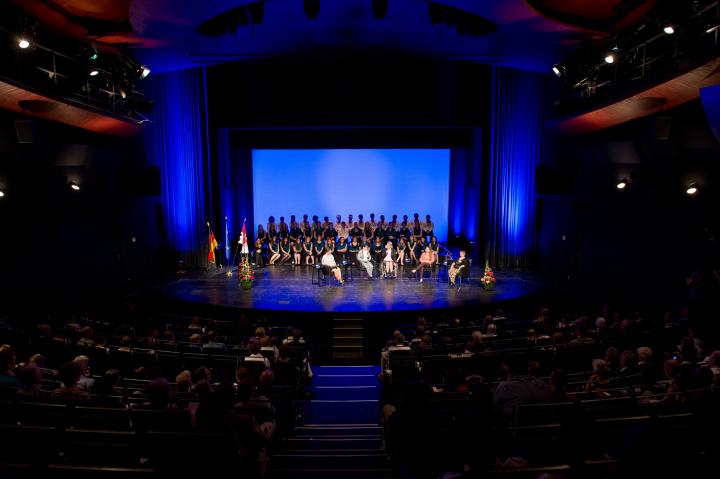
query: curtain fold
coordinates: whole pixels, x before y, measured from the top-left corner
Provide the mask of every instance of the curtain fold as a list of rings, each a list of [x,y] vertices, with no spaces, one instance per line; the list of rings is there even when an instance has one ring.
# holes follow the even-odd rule
[[[489,179],[487,195],[488,221],[486,256],[494,267],[507,268],[525,267],[532,265],[535,246],[535,219],[536,215],[535,170],[540,160],[542,139],[543,95],[543,77],[537,74],[519,71],[504,67],[493,67],[492,78],[492,96],[489,155]]]
[[[206,223],[209,219],[209,168],[206,103],[207,99],[204,71],[201,67],[156,75],[148,79],[144,93],[155,102],[152,120],[144,129],[144,141],[148,163],[159,167],[161,174],[162,214],[166,229],[168,245],[175,253],[178,260],[183,260],[185,267],[205,267],[207,263],[208,233]],[[212,225],[217,238],[223,238],[224,225]]]

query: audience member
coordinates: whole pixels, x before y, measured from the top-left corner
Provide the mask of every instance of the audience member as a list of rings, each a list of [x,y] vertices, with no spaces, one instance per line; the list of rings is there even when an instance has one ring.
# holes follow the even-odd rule
[[[548,388],[546,384],[536,376],[540,366],[536,361],[529,361],[527,374],[514,376],[511,373],[507,380],[501,382],[497,387],[494,394],[494,399],[495,405],[505,408],[506,414],[511,414],[513,407],[522,404],[531,404],[536,403],[549,402],[550,396]]]
[[[82,370],[80,365],[74,361],[70,361],[63,364],[59,372],[59,376],[62,386],[54,390],[52,396],[54,400],[65,402],[86,402],[89,398],[87,391],[81,389],[78,385],[82,375]]]
[[[78,386],[81,390],[89,392],[91,391],[94,385],[95,381],[92,377],[90,372],[89,361],[89,357],[82,355],[75,357],[74,362],[80,367],[81,371],[81,376],[78,382]]]

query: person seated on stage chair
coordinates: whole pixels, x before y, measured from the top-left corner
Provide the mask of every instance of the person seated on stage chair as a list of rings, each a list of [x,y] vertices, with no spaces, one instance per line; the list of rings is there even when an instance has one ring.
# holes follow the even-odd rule
[[[320,262],[325,250],[325,243],[322,236],[317,236],[314,243],[314,257],[315,255],[314,262],[319,264]]]
[[[279,263],[284,264],[291,260],[291,248],[287,237],[285,237],[280,244],[281,261]]]
[[[357,237],[353,237],[348,247],[349,261],[352,265],[356,263],[358,254],[360,250],[360,244]]]
[[[381,237],[375,237],[372,248],[374,259],[378,264],[382,261],[382,257],[384,249]]]
[[[424,268],[428,267],[432,270],[435,263],[435,254],[428,245],[422,254],[420,258],[420,264],[418,268],[412,270],[412,274],[413,273],[419,272],[420,280],[421,284],[423,281],[423,274]]]
[[[314,264],[313,245],[310,236],[306,236],[303,245],[303,251],[305,255],[305,261],[306,265]]]
[[[469,261],[466,257],[466,253],[464,250],[460,250],[458,259],[454,261],[448,271],[449,285],[451,287],[455,285],[455,280],[457,275],[459,274],[464,277],[469,276]]]
[[[257,238],[255,242],[255,250],[254,248],[255,256],[255,263],[257,267],[261,267],[264,266],[263,253],[263,241],[261,238]]]
[[[419,256],[423,253],[425,249],[428,245],[424,237],[421,237],[417,242],[417,246],[416,255],[419,259]]]
[[[291,246],[293,254],[293,265],[297,266],[301,265],[301,258],[303,247],[299,239],[296,241],[292,241]]]
[[[324,255],[322,257],[321,263],[325,274],[328,275],[332,274],[341,285],[345,283],[343,281],[341,269],[337,265],[332,251],[326,250]]]
[[[397,259],[397,254],[394,249],[391,242],[387,241],[385,248],[385,253],[383,259],[385,270],[385,274],[387,275],[395,272],[396,265]]]
[[[268,247],[269,265],[274,265],[281,257],[280,252],[280,248],[275,237],[271,237],[270,242]]]
[[[419,250],[417,241],[414,236],[411,235],[407,243],[407,254],[413,264],[418,264],[418,256]]]
[[[398,242],[397,251],[398,257],[398,261],[400,265],[403,265],[405,261],[407,249],[407,243],[405,239],[401,237]]]
[[[435,257],[435,263],[438,264],[439,262],[439,252],[440,246],[437,240],[437,236],[432,236],[429,245],[428,245],[432,252],[434,253]]]
[[[347,260],[348,245],[346,239],[347,238],[341,237],[340,238],[335,251],[336,262],[341,263]]]
[[[368,280],[371,280],[373,276],[373,267],[372,256],[368,245],[364,245],[360,251],[357,256],[357,260],[360,264],[361,267],[365,269],[368,275]]]

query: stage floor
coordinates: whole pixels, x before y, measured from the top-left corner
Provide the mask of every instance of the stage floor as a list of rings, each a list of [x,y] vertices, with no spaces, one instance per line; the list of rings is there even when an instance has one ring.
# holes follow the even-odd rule
[[[481,270],[475,270],[468,283],[461,288],[449,288],[446,281],[425,280],[422,284],[410,273],[411,267],[402,268],[397,279],[380,279],[369,281],[355,269],[353,281],[340,286],[331,278],[325,286],[312,285],[312,267],[306,266],[277,265],[263,268],[257,271],[255,285],[251,290],[243,290],[238,284],[236,271],[230,280],[223,272],[191,273],[167,284],[163,289],[168,296],[176,299],[213,305],[248,309],[301,312],[344,313],[403,311],[470,307],[515,299],[539,293],[546,289],[546,284],[538,274],[523,272],[496,272],[498,280],[494,291],[485,291],[480,284]]]

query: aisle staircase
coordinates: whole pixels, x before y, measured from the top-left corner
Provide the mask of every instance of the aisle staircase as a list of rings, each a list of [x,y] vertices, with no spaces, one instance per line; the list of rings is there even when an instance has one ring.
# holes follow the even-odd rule
[[[379,424],[380,415],[379,388],[377,377],[379,366],[315,366],[312,390],[315,398],[310,401],[304,413],[304,425],[297,428],[295,437],[286,441],[283,448],[271,457],[273,478],[305,479],[354,478],[380,479],[394,477],[382,439],[382,430]]]
[[[351,361],[356,363],[364,360],[364,332],[362,319],[348,318],[334,318],[333,323],[332,356],[333,361]]]

